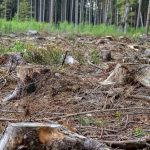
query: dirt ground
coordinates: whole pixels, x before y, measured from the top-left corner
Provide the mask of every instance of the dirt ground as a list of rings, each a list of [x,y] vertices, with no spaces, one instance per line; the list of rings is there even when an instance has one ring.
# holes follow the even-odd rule
[[[40,122],[52,120],[66,123],[74,131],[87,137],[93,138],[108,144],[118,141],[126,141],[142,139],[150,137],[150,113],[149,102],[142,100],[143,99],[138,100],[135,98],[129,98],[127,94],[150,96],[150,89],[137,82],[132,81],[124,85],[101,85],[100,83],[105,80],[114,69],[117,64],[126,61],[133,63],[139,63],[143,56],[145,49],[150,49],[150,39],[146,40],[142,38],[137,40],[133,40],[123,37],[118,38],[108,37],[101,37],[81,36],[77,35],[73,37],[70,37],[66,35],[49,35],[41,34],[34,37],[30,37],[23,35],[19,35],[12,38],[12,35],[8,36],[1,36],[1,43],[8,45],[16,41],[29,42],[33,42],[40,46],[43,46],[48,43],[53,43],[60,47],[65,51],[70,50],[73,56],[74,52],[78,52],[86,61],[82,64],[65,65],[58,69],[51,69],[51,65],[49,67],[51,71],[38,77],[37,89],[34,93],[23,96],[20,100],[13,100],[5,105],[1,103],[0,126],[1,133],[3,131],[9,122],[28,121],[32,122],[36,121]],[[112,60],[108,62],[101,61],[99,65],[95,65],[87,63],[90,56],[90,52],[94,49],[96,49],[100,55],[102,50],[109,50],[112,54]],[[9,79],[4,87],[0,91],[0,99],[1,101],[14,90],[17,83],[13,79]],[[86,113],[80,116],[80,112],[88,112]],[[123,146],[119,148],[122,148],[126,149]]]

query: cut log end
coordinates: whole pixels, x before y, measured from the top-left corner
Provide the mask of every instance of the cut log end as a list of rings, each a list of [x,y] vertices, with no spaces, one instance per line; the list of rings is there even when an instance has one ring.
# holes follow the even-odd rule
[[[17,123],[15,124],[10,124],[7,128],[5,132],[5,133],[0,141],[0,144],[1,150],[8,150],[6,149],[12,150],[21,148],[32,149],[34,146],[34,149],[38,149],[42,150],[46,149],[65,150],[69,149],[70,150],[96,150],[94,149],[101,150],[109,150],[111,149],[104,144],[94,140],[86,138],[87,137],[82,136],[70,131],[62,126],[56,123],[55,124],[49,123]]]
[[[102,60],[106,62],[107,61],[111,61],[112,59],[111,55],[111,51],[107,50],[102,50],[101,52]]]

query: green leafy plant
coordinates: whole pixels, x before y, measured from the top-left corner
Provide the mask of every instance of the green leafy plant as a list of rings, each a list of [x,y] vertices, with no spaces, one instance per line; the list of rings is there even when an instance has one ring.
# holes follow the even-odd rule
[[[79,117],[79,123],[83,126],[87,126],[92,124],[93,122],[93,120],[91,118],[87,117]]]
[[[24,52],[25,46],[25,44],[23,42],[17,41],[13,44],[14,45],[10,47],[10,51],[17,52]]]
[[[121,121],[122,116],[121,112],[117,111],[115,114],[116,119],[119,121]]]
[[[94,49],[90,54],[90,61],[94,64],[99,64],[100,62],[100,56],[97,50]]]
[[[73,55],[74,55],[76,60],[82,65],[86,63],[85,62],[84,56],[81,51],[73,51]]]
[[[142,130],[144,129],[139,128],[135,128],[133,131],[133,135],[136,137],[141,137],[145,135],[144,131]]]
[[[105,126],[106,122],[105,120],[100,118],[101,119],[97,118],[99,119],[95,119],[95,123],[97,127],[99,127],[103,128]]]

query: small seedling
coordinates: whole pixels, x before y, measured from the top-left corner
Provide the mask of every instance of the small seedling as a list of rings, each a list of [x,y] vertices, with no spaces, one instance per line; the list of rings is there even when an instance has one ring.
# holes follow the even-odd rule
[[[79,51],[74,51],[73,54],[75,57],[75,58],[80,64],[81,65],[85,64],[85,60],[83,54]]]
[[[82,126],[88,126],[92,124],[93,122],[93,120],[91,118],[87,117],[81,117],[80,116],[79,121]]]
[[[90,54],[90,61],[94,64],[100,64],[100,56],[97,50],[94,49]]]
[[[104,127],[106,123],[105,120],[101,119],[96,119],[95,122],[96,126],[102,128]]]
[[[116,119],[119,121],[121,121],[122,116],[121,112],[117,111],[115,114]]]
[[[139,128],[135,128],[133,132],[133,134],[135,137],[139,137],[139,138],[143,136],[144,136],[144,132],[143,129]]]

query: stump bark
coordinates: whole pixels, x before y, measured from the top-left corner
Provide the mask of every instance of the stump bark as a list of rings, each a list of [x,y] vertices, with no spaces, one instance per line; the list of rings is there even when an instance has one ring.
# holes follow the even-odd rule
[[[102,49],[101,54],[102,59],[104,62],[112,60],[111,53],[111,51],[109,50],[103,50]]]
[[[109,150],[111,149],[104,144],[94,140],[86,138],[87,137],[82,136],[70,131],[66,128],[61,125],[60,125],[56,123],[53,122],[49,123],[13,123],[8,126],[3,136],[0,141],[0,146],[1,150],[12,150],[24,148],[26,149],[30,149],[32,145],[32,149],[38,149],[42,150],[46,149],[53,150],[102,150]]]
[[[142,85],[147,87],[150,88],[150,66],[145,64],[145,65],[136,64],[128,63],[125,63],[121,64],[117,64],[115,68],[107,78],[107,79],[102,82],[103,85],[120,84],[126,84],[128,81],[128,83],[136,81],[137,82],[141,83]]]
[[[51,71],[47,68],[43,66],[35,65],[19,65],[21,66],[17,66],[17,73],[18,83],[15,89],[12,94],[8,96],[5,98],[4,98],[3,102],[7,102],[11,100],[18,99],[24,95],[24,93],[30,94],[36,90],[37,83],[38,79],[41,75]]]

